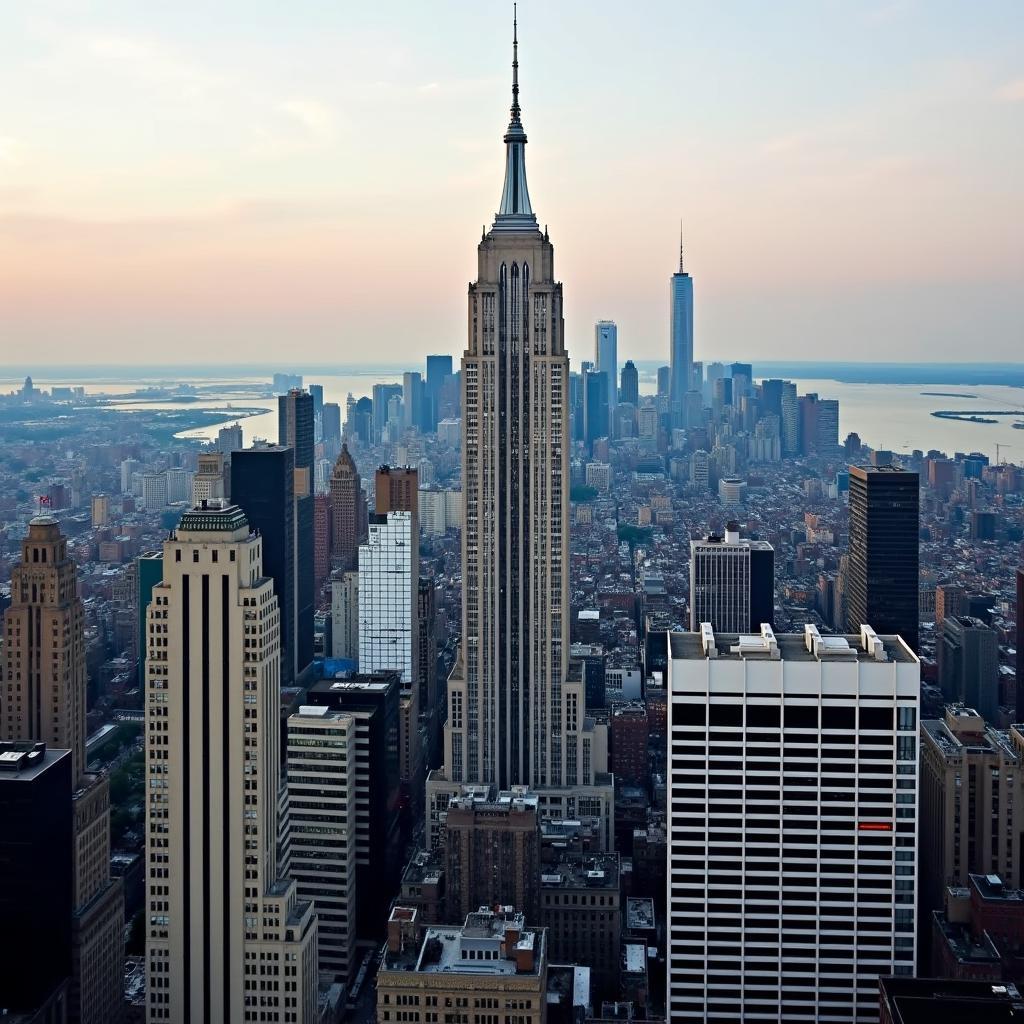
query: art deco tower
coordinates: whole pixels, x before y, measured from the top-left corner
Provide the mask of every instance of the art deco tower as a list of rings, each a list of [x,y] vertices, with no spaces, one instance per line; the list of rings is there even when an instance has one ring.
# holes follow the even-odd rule
[[[269,1021],[307,1024],[316,1017],[317,922],[311,903],[297,899],[296,882],[280,877],[278,860],[280,747],[280,613],[272,579],[263,573],[263,537],[252,530],[241,507],[215,502],[185,513],[163,547],[163,581],[154,588],[147,612],[146,713],[147,815],[147,1021],[151,1024],[215,1021],[233,1024],[258,1019]]]
[[[44,513],[32,519],[22,546],[22,562],[12,570],[11,591],[12,603],[5,616],[3,650],[0,659],[0,739],[27,742],[45,742],[49,748],[70,748],[74,811],[72,961],[69,1018],[79,1024],[103,1024],[120,1019],[123,977],[123,889],[120,879],[111,878],[109,777],[86,773],[86,672],[83,604],[78,594],[76,564],[69,555],[67,541],[56,518]]]
[[[12,570],[11,607],[6,616],[6,640],[4,651],[6,689],[0,737],[7,740],[44,741],[49,747],[71,749],[73,760],[73,784],[76,788],[85,771],[86,709],[86,675],[83,606],[77,591],[77,568],[67,552],[67,542],[55,517],[41,514],[30,521],[28,535],[22,545],[22,562]]]
[[[445,770],[449,782],[566,787],[591,784],[594,767],[587,728],[582,678],[569,667],[568,450],[568,357],[564,343],[562,288],[554,277],[553,250],[546,231],[541,232],[529,198],[524,158],[526,141],[519,100],[517,36],[514,32],[511,119],[505,134],[506,170],[499,211],[478,245],[478,279],[468,287],[468,342],[461,365],[464,426],[462,452],[464,523],[462,534],[463,596],[462,648],[449,682],[449,714],[445,732]]]

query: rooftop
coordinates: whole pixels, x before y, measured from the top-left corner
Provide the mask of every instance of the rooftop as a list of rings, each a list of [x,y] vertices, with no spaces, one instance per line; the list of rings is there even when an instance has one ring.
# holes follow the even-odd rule
[[[983,1021],[987,1024],[1019,1023],[1024,1017],[1024,1002],[1014,985],[980,981],[893,977],[882,978],[883,1003],[888,1009],[895,1024],[973,1024],[977,1021]]]
[[[808,662],[819,661],[856,661],[913,663],[917,659],[897,635],[879,635],[868,625],[863,626],[860,635],[850,634],[840,636],[822,635],[814,625],[805,625],[803,633],[777,634],[766,624],[761,626],[761,635],[716,633],[708,623],[702,623],[699,632],[669,632],[669,641],[672,660],[730,659],[735,660],[758,659]]]
[[[998,951],[985,932],[976,938],[966,926],[948,920],[942,911],[934,911],[933,920],[938,931],[948,946],[952,954],[961,966],[998,965],[1001,959]]]
[[[620,863],[618,854],[564,854],[557,864],[547,866],[541,877],[541,888],[618,890],[619,886]]]
[[[422,932],[422,942],[407,944],[398,949],[386,945],[382,964],[382,971],[414,971],[420,973],[447,973],[478,976],[525,975],[539,976],[545,957],[545,933],[543,929],[526,928],[523,914],[508,907],[493,911],[483,908],[468,915],[463,926],[443,925],[428,927]]]
[[[654,900],[649,898],[629,897],[626,902],[626,916],[627,928],[631,930],[653,930],[655,926]]]
[[[183,514],[176,529],[176,535],[200,532],[234,533],[243,529],[248,533],[249,525],[245,514],[241,507],[217,499],[205,500]]]
[[[63,757],[70,757],[70,751],[65,749],[47,748],[45,743],[1,742],[0,747],[0,779],[30,782]]]
[[[969,878],[971,886],[983,901],[1003,904],[1024,905],[1024,891],[1006,886],[999,875],[995,874],[982,875],[978,874],[970,874]]]

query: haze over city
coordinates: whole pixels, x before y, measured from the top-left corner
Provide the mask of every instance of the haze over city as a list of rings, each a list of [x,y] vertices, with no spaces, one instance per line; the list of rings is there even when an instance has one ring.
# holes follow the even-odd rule
[[[416,362],[424,351],[462,351],[466,283],[476,275],[471,242],[496,208],[503,163],[502,118],[507,106],[507,37],[494,29],[506,12],[493,4],[304,5],[300,12],[270,3],[166,6],[68,1],[4,6],[0,27],[0,349],[8,363],[30,351],[36,363],[204,363],[231,359]],[[1024,11],[1018,3],[938,4],[898,0],[871,4],[701,5],[521,4],[523,92],[534,208],[559,241],[556,276],[565,282],[567,344],[574,363],[588,356],[595,319],[615,318],[624,356],[661,359],[667,344],[668,278],[674,268],[682,217],[688,269],[696,282],[694,357],[940,360],[1018,358],[1024,338],[1024,218],[1019,181],[1024,180]]]

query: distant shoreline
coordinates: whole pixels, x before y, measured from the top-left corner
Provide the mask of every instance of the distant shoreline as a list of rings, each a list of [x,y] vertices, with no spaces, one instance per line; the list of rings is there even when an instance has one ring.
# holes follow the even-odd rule
[[[287,364],[262,363],[245,365],[222,364],[190,365],[159,364],[131,366],[104,364],[77,364],[37,366],[23,364],[0,366],[0,393],[19,387],[27,376],[32,376],[35,383],[44,386],[73,379],[81,383],[118,382],[129,381],[140,384],[246,378],[266,378],[268,383],[275,372],[294,372],[312,380],[319,376],[400,376],[406,370],[422,370],[422,359],[405,363],[332,363],[294,361]],[[750,360],[754,378],[822,379],[854,384],[955,385],[959,386],[1000,385],[1024,388],[1024,362],[959,363]],[[642,377],[651,379],[668,360],[667,351],[663,359],[632,358]],[[619,352],[622,364],[632,355],[624,346]],[[578,356],[572,367],[578,369]]]

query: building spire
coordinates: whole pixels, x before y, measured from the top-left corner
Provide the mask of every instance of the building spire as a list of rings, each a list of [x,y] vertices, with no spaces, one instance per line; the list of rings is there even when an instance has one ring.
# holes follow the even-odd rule
[[[512,124],[519,124],[521,110],[519,102],[518,67],[517,9],[518,4],[514,3],[513,36],[513,60],[512,67],[513,71],[512,86],[512,103],[510,111]]]
[[[512,98],[509,126],[504,136],[506,147],[506,167],[504,184],[500,206],[494,224],[494,229],[537,231],[536,218],[532,209],[527,186],[525,166],[525,146],[527,138],[521,119],[521,108],[519,102],[517,5],[514,4],[513,31]]]
[[[682,219],[680,219],[680,235],[679,258],[679,273],[681,274],[685,273],[684,266],[683,234],[683,228]]]

